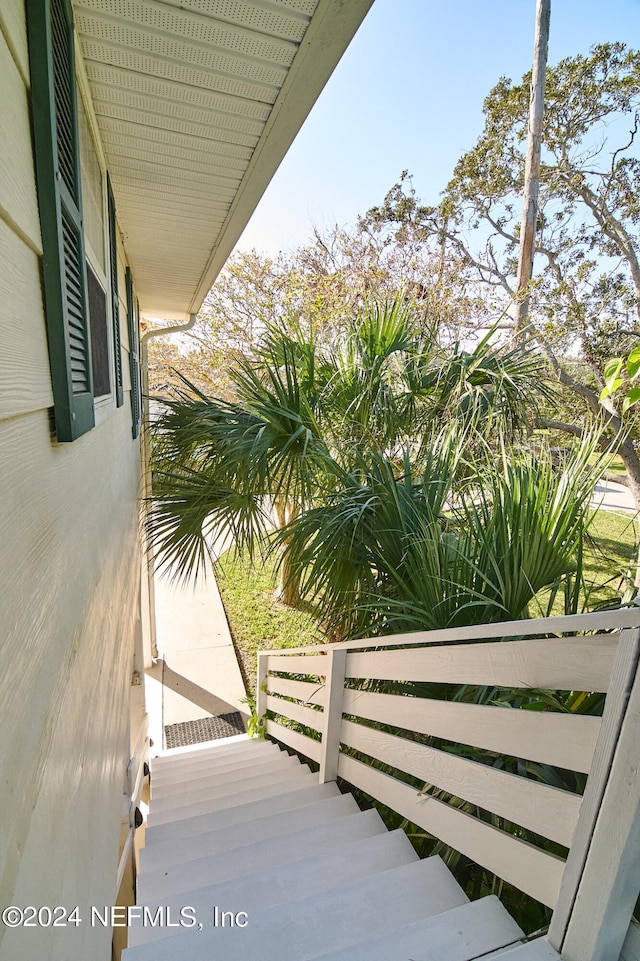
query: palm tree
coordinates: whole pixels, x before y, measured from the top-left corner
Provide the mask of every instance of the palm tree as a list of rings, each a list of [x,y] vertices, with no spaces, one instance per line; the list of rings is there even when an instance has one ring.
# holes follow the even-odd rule
[[[281,549],[283,558],[282,578],[285,600],[295,602],[303,591],[353,605],[365,587],[333,587],[309,571],[319,572],[321,561],[311,563],[322,535],[310,533],[317,522],[335,511],[324,535],[327,546],[333,536],[333,560],[336,576],[363,578],[369,588],[384,568],[369,556],[374,540],[366,524],[391,526],[392,505],[401,499],[407,511],[422,524],[441,524],[443,500],[471,468],[461,452],[498,436],[514,438],[535,409],[536,398],[548,396],[542,361],[528,348],[506,351],[487,336],[473,349],[455,348],[447,353],[437,344],[436,325],[427,323],[402,296],[390,302],[367,305],[349,333],[321,345],[299,330],[268,330],[253,354],[232,364],[233,399],[209,398],[187,382],[154,423],[154,485],[149,517],[158,563],[178,578],[198,575],[213,539],[229,534],[240,548]],[[447,444],[434,440],[433,424],[450,423]],[[405,550],[398,545],[385,577],[391,582]],[[269,536],[274,510],[283,528],[277,538]],[[372,516],[370,495],[382,502]],[[415,496],[415,476],[421,476],[421,495]],[[429,503],[429,522],[419,512]],[[401,524],[398,537],[408,534]],[[435,483],[433,470],[443,475]]]
[[[417,474],[407,456],[401,473],[387,457],[373,457],[339,489],[295,520],[280,536],[291,567],[302,572],[301,592],[315,601],[329,632],[340,639],[517,619],[528,616],[530,604],[542,590],[562,580],[580,580],[583,538],[589,523],[588,509],[595,481],[602,472],[603,458],[589,467],[597,442],[587,440],[574,450],[561,470],[556,469],[549,454],[509,453],[503,449],[498,459],[489,451],[482,462],[470,466],[463,456],[464,441],[455,430],[431,438],[430,455]]]

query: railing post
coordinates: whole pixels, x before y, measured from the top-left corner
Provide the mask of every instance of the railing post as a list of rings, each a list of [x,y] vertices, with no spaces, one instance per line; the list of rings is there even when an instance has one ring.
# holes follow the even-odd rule
[[[256,713],[258,724],[260,724],[261,719],[265,716],[267,708],[266,703],[267,696],[266,687],[266,680],[268,672],[268,652],[258,652],[257,661],[256,695],[255,702]]]
[[[347,649],[336,649],[328,651],[328,663],[325,684],[324,725],[322,740],[322,749],[319,774],[319,783],[335,780],[337,775],[339,751],[342,723],[342,710],[347,654]]]
[[[563,880],[573,873],[569,892],[562,892],[549,929],[548,939],[567,961],[608,961],[619,957],[640,888],[637,866],[640,861],[640,675],[638,668],[640,631],[621,631],[619,654],[605,705],[601,734],[582,804],[589,821],[584,826],[579,819]],[[579,874],[570,861],[579,854]],[[567,905],[561,904],[563,900],[571,899]]]

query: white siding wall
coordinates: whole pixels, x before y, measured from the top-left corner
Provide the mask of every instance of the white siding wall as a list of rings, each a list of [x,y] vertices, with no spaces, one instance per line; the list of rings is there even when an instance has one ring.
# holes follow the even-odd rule
[[[28,113],[28,65],[23,0],[2,0],[0,7],[0,108],[1,114],[0,163],[0,905],[78,905],[84,918],[89,905],[114,904],[123,788],[130,747],[130,695],[134,648],[140,637],[140,560],[138,540],[139,443],[132,441],[129,393],[122,408],[107,405],[96,428],[72,444],[57,444],[50,433],[52,398],[39,272],[40,236]],[[0,961],[19,958],[109,959],[111,934],[84,923],[79,927],[0,931]],[[123,350],[126,390],[129,386],[127,350]],[[126,347],[126,311],[120,323]]]

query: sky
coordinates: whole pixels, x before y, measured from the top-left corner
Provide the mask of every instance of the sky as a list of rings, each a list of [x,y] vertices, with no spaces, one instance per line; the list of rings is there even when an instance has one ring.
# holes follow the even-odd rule
[[[310,241],[314,225],[322,230],[354,223],[358,215],[380,202],[406,168],[413,176],[415,190],[424,203],[435,203],[450,177],[457,159],[474,144],[483,127],[482,102],[501,75],[517,80],[532,66],[536,0],[376,0],[274,177],[236,248],[242,250],[255,249],[272,255]],[[587,51],[595,42],[622,41],[634,48],[640,47],[640,0],[551,0],[549,63]]]

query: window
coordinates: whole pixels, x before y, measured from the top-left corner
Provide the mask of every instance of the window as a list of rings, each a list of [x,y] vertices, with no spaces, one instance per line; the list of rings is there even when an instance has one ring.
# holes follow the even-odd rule
[[[26,0],[31,76],[36,168],[43,247],[43,275],[45,308],[54,399],[56,432],[59,441],[73,441],[94,426],[93,391],[90,338],[87,307],[87,291],[78,151],[75,69],[71,13],[68,0]]]
[[[126,275],[127,313],[128,323],[131,390],[132,434],[134,439],[139,436],[142,420],[142,404],[140,358],[140,321],[139,304],[135,294],[131,272],[127,266]]]
[[[87,267],[89,319],[90,326],[93,384],[94,398],[109,394],[111,389],[110,378],[110,357],[106,295],[100,282],[90,266]]]
[[[115,206],[109,189],[109,202],[105,205],[105,183],[84,106],[77,94],[74,57],[73,23],[70,0],[26,0],[36,172],[43,246],[43,281],[57,440],[73,441],[95,426],[94,398],[111,395],[113,383],[117,406],[122,404],[122,369],[120,341],[115,234]],[[109,214],[108,233],[105,229],[105,211]]]
[[[118,407],[123,406],[123,375],[120,330],[120,307],[118,283],[117,236],[116,209],[110,181],[107,175],[109,229],[110,273],[114,347],[116,402]]]

